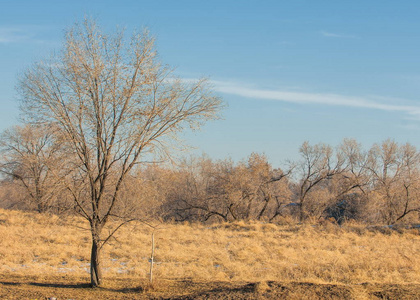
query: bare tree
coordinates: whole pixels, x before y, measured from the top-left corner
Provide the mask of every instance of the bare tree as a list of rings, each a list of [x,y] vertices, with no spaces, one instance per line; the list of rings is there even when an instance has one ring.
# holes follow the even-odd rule
[[[420,212],[420,203],[419,199],[420,195],[420,155],[416,148],[412,145],[408,143],[400,146],[401,156],[401,162],[402,168],[401,185],[402,191],[400,196],[401,200],[400,200],[398,213],[395,222],[397,222],[405,218],[410,214],[414,212]]]
[[[172,181],[176,188],[171,190],[167,197],[168,203],[167,209],[176,220],[192,220],[207,221],[211,219],[219,219],[228,222],[232,217],[230,207],[230,200],[225,188],[225,175],[231,172],[234,167],[232,160],[226,160],[214,162],[206,156],[196,158],[191,158],[184,160],[177,171],[177,180]]]
[[[1,157],[0,172],[4,174],[22,187],[24,192],[23,196],[30,207],[34,207],[39,212],[45,212],[53,208],[58,211],[68,208],[62,200],[65,200],[64,194],[63,181],[67,173],[65,166],[65,147],[57,140],[52,127],[26,125],[23,127],[16,126],[4,131],[1,136],[0,143]]]
[[[248,220],[252,219],[261,220],[262,218],[273,219],[278,211],[278,201],[284,192],[285,187],[282,183],[287,183],[287,176],[291,173],[291,169],[285,173],[280,169],[273,169],[265,156],[257,153],[252,153],[246,161],[240,162],[228,176],[226,184],[226,191],[231,195],[232,203],[231,212],[235,211],[235,215],[243,219]]]
[[[280,214],[284,203],[284,198],[288,191],[287,177],[291,171],[285,173],[279,169],[273,170],[266,157],[260,154],[252,153],[248,159],[235,164],[231,159],[213,162],[209,159],[190,160],[184,164],[180,176],[183,180],[178,182],[179,188],[173,191],[172,196],[178,220],[195,219],[207,221],[211,218],[216,218],[225,222],[235,220],[258,220],[265,219],[272,220]]]
[[[382,214],[383,218],[387,224],[391,224],[395,221],[397,197],[397,193],[396,192],[398,184],[400,180],[402,168],[401,168],[399,148],[398,144],[394,141],[390,140],[386,140],[380,145],[377,144],[373,145],[369,152],[369,159],[368,168],[374,184],[373,188],[376,193],[379,203],[378,212]]]
[[[392,224],[404,218],[408,215],[413,212],[419,211],[420,206],[417,200],[419,192],[419,155],[415,147],[409,144],[400,146],[394,141],[389,139],[379,144],[373,145],[369,152],[369,162],[367,166],[373,183],[371,201],[375,202],[377,211],[381,214],[383,220],[388,224]]]
[[[318,186],[325,181],[330,179],[335,175],[343,171],[344,158],[340,155],[334,156],[334,152],[331,147],[323,144],[318,144],[311,146],[308,142],[304,142],[300,148],[299,152],[300,152],[302,159],[297,165],[297,177],[296,190],[297,204],[299,211],[299,219],[301,222],[305,220],[307,216],[306,208],[308,199]],[[323,200],[321,199],[318,194],[317,201]],[[320,203],[314,205],[318,207]]]
[[[101,285],[100,250],[110,237],[103,236],[103,228],[110,218],[116,216],[114,210],[121,198],[120,191],[126,178],[143,159],[150,159],[154,154],[168,155],[174,140],[179,132],[187,127],[197,128],[207,120],[216,118],[222,102],[214,93],[205,80],[200,80],[194,83],[187,83],[173,77],[172,72],[159,62],[154,46],[154,41],[146,31],[132,36],[130,40],[124,39],[123,33],[109,35],[101,31],[93,21],[86,20],[83,25],[76,25],[67,32],[65,38],[64,49],[50,61],[38,63],[24,73],[20,81],[19,88],[22,98],[22,108],[30,122],[57,124],[77,157],[78,173],[88,189],[83,196],[75,189],[72,194],[79,213],[88,220],[91,230],[92,241],[91,258],[91,286]],[[125,219],[116,229],[123,224],[134,219]]]
[[[343,171],[340,175],[339,180],[339,188],[337,191],[337,197],[344,195],[351,191],[356,190],[361,193],[365,194],[367,189],[371,183],[368,173],[368,156],[366,151],[362,150],[361,146],[356,140],[352,139],[344,139],[338,150],[340,154],[344,161]]]
[[[339,224],[349,218],[355,219],[361,217],[361,212],[364,211],[362,204],[366,202],[371,182],[367,167],[368,157],[367,153],[362,148],[360,144],[355,139],[344,139],[337,150],[343,161],[342,171],[337,173],[332,179],[328,181],[327,187],[333,200],[324,213],[328,217],[334,217]]]

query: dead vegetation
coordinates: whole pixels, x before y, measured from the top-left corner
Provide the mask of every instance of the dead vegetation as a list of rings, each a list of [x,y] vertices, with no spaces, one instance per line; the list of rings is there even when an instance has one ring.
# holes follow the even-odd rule
[[[154,275],[156,280],[152,288],[148,283],[151,229],[139,224],[132,224],[122,228],[102,253],[104,277],[104,289],[92,290],[85,285],[89,276],[89,231],[82,228],[86,225],[81,218],[74,217],[60,218],[54,215],[4,210],[0,210],[0,233],[2,240],[0,251],[0,297],[6,299],[9,295],[22,293],[23,297],[61,297],[87,299],[94,299],[100,294],[100,299],[140,299],[144,298],[209,299],[227,298],[234,299],[275,299],[281,297],[288,299],[366,299],[394,299],[396,294],[401,299],[413,299],[420,294],[420,258],[416,254],[420,252],[420,238],[418,228],[390,228],[369,227],[353,224],[340,226],[327,222],[309,225],[281,225],[253,222],[239,222],[208,225],[198,224],[162,224],[155,233],[155,260]]]

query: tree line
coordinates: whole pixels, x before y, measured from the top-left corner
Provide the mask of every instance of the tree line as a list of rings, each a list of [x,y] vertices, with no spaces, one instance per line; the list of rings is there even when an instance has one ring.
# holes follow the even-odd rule
[[[191,157],[171,166],[154,163],[146,164],[133,168],[120,188],[120,197],[124,199],[114,207],[113,214],[125,219],[150,218],[177,221],[206,222],[226,222],[240,220],[255,220],[271,222],[301,222],[327,219],[340,223],[351,220],[368,224],[388,224],[418,222],[420,214],[420,154],[412,144],[399,144],[389,139],[366,150],[355,139],[346,139],[336,148],[323,144],[312,145],[305,141],[299,149],[300,158],[292,162],[287,162],[283,168],[273,168],[266,156],[256,153],[241,161],[235,163],[232,159],[214,160],[207,156]],[[88,185],[74,174],[74,159],[64,143],[60,142],[51,127],[45,128],[27,125],[26,127],[15,127],[4,132],[1,139],[2,161],[1,170],[4,175],[1,183],[2,201],[3,208],[16,208],[34,210],[40,212],[69,213],[83,213],[74,200],[75,196],[82,203],[88,203]],[[111,190],[105,188],[104,195],[112,201]]]

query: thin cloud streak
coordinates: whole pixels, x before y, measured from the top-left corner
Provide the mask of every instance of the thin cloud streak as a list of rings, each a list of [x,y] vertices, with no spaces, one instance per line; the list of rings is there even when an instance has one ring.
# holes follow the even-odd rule
[[[320,33],[325,37],[338,38],[357,38],[356,36],[352,35],[346,35],[334,33],[325,31],[321,31]]]
[[[4,28],[0,28],[0,43],[6,44],[20,42],[31,38],[32,37],[24,33],[22,29],[17,28],[7,27],[2,27]]]
[[[41,26],[4,26],[0,28],[0,44],[7,44],[25,42],[30,41],[42,43],[46,41],[35,38],[39,33],[47,29],[47,27]]]
[[[420,121],[420,106],[407,105],[391,104],[378,102],[378,97],[355,97],[336,94],[325,93],[316,93],[294,92],[278,90],[271,90],[245,87],[243,86],[226,82],[216,81],[212,81],[217,91],[222,93],[257,99],[274,100],[292,103],[303,104],[314,104],[360,108],[374,109],[379,110],[393,112],[400,112],[408,114]],[[401,102],[401,99],[386,99]]]

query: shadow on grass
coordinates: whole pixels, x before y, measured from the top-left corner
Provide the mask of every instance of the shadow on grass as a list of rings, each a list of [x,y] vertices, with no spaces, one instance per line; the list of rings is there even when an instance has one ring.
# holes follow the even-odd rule
[[[64,288],[78,289],[81,288],[91,288],[91,285],[86,283],[74,284],[53,283],[46,283],[32,282],[27,283],[30,285],[42,287]]]
[[[71,284],[57,283],[46,283],[32,282],[27,283],[30,285],[42,287],[46,287],[70,289],[87,289],[105,291],[124,293],[135,293],[142,292],[143,288],[141,287],[125,288],[114,289],[116,288],[98,287],[93,287],[88,283]],[[4,283],[2,284],[16,285],[20,283],[12,283],[8,282],[10,283]]]
[[[8,285],[15,286],[21,285],[21,283],[15,282],[6,282],[0,281],[0,284],[4,285]]]

